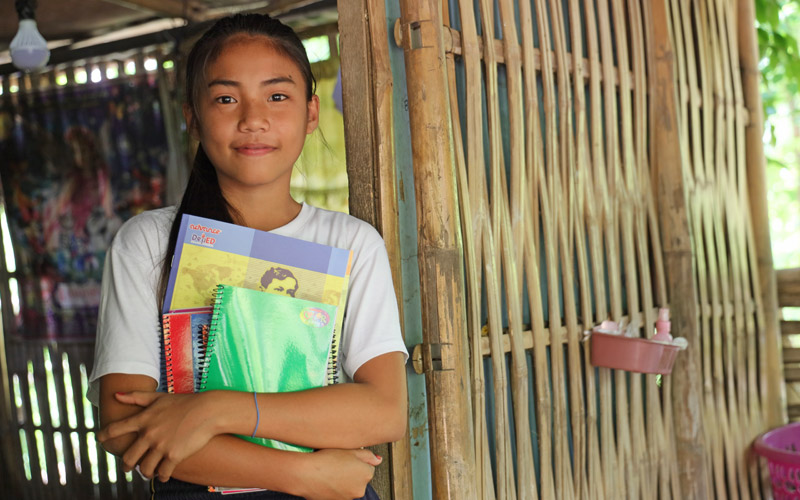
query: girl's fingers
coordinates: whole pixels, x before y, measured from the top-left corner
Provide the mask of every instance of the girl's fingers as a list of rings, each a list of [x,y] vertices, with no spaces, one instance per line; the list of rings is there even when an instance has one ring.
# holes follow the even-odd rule
[[[125,451],[122,457],[124,471],[128,472],[132,470],[142,461],[142,457],[148,452],[149,446],[138,439]]]
[[[156,469],[161,461],[162,457],[161,453],[154,449],[151,449],[144,457],[142,461],[139,464],[139,469],[142,474],[147,478],[151,478],[155,477]]]
[[[365,449],[356,450],[356,457],[363,461],[364,463],[377,467],[382,461],[382,457],[376,455],[369,450]]]
[[[131,418],[127,418],[110,424],[101,430],[97,435],[97,439],[102,443],[107,440],[116,438],[129,433],[136,432],[140,429],[139,425]]]
[[[175,468],[177,464],[169,459],[165,456],[161,462],[158,468],[158,479],[163,482],[168,481]]]
[[[163,396],[164,393],[140,391],[128,392],[130,393],[120,392],[115,393],[115,397],[118,402],[125,404],[135,405],[143,407],[149,406]]]

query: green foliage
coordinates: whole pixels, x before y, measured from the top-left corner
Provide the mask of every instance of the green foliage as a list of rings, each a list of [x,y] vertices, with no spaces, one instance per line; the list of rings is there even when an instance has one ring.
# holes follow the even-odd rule
[[[768,196],[770,208],[770,227],[774,260],[776,268],[800,267],[800,254],[796,251],[800,243],[800,135],[800,43],[800,0],[755,0],[757,22],[756,26],[761,58],[759,64],[762,76],[762,97],[765,115],[765,151],[767,163]]]

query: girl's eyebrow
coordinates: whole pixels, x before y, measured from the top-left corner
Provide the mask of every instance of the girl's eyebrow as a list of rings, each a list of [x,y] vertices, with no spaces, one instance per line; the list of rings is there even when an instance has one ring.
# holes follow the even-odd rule
[[[280,76],[265,80],[259,83],[262,87],[267,86],[283,83],[295,84],[294,80],[288,76]],[[218,79],[211,80],[208,85],[208,88],[218,85],[223,86],[233,87],[237,87],[241,86],[240,82],[234,80]]]

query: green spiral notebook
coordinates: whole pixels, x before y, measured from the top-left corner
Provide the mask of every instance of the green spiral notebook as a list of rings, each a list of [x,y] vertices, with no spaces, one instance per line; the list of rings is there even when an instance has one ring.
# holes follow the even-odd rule
[[[221,389],[263,393],[294,392],[326,385],[330,374],[336,371],[335,361],[338,348],[333,336],[336,313],[336,306],[255,290],[228,285],[219,285],[216,291],[205,360],[201,375],[200,390],[205,391]],[[270,439],[239,436],[249,441],[274,448],[295,451],[312,451],[311,449]]]

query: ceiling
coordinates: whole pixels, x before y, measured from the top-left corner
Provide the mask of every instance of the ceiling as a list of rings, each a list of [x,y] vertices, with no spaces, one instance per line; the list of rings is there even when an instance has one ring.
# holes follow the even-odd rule
[[[336,21],[336,0],[108,0],[36,0],[35,18],[40,32],[49,43],[61,41],[58,45],[68,46],[80,42],[92,44],[98,36],[97,42],[106,41],[110,39],[130,37],[212,19],[237,11],[251,11],[264,12],[284,18],[297,29]],[[0,60],[8,60],[8,47],[18,28],[18,17],[15,7],[15,0],[0,0]]]

